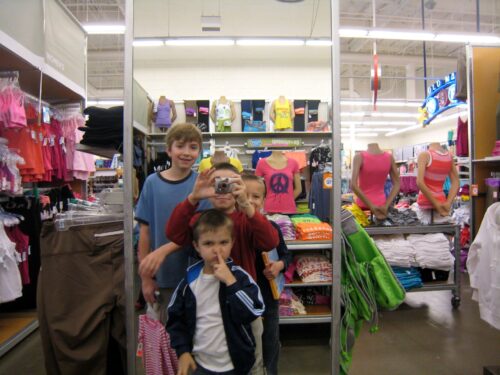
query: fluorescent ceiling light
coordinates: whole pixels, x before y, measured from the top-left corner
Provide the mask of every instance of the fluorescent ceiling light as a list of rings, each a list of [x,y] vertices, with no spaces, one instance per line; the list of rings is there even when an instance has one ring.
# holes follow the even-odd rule
[[[100,105],[105,106],[116,106],[123,105],[125,101],[118,99],[93,99],[91,100],[87,100],[86,103],[87,106],[96,106]]]
[[[385,134],[385,136],[392,136],[398,134],[403,133],[408,131],[417,129],[422,128],[422,125],[418,124],[419,125],[415,125],[405,128],[401,129]]]
[[[102,34],[100,35],[109,34],[124,34],[125,32],[125,25],[121,24],[85,24],[83,25],[82,25],[85,31],[89,34]]]
[[[500,37],[494,35],[482,34],[437,34],[434,40],[437,41],[447,42],[466,43],[485,43],[489,44],[494,43],[500,43]]]
[[[309,39],[304,43],[308,46],[331,46],[332,44],[331,40],[312,39]]]
[[[415,31],[393,30],[374,29],[369,31],[368,36],[369,38],[378,39],[386,39],[407,40],[411,40],[424,41],[433,40],[436,35],[430,32],[420,31]]]
[[[445,116],[439,115],[432,121],[431,122],[430,124],[434,124],[444,122],[448,120],[452,120],[457,119],[460,115],[464,114],[468,114],[468,112],[466,111],[462,111],[457,113],[456,113]]]
[[[390,132],[395,131],[398,129],[397,128],[390,127],[374,128],[356,127],[358,128],[353,128],[353,130],[355,133],[362,132],[368,132],[366,131],[373,132]],[[350,133],[351,129],[352,128],[341,128],[341,131],[346,133]]]
[[[377,100],[377,106],[384,107],[420,107],[422,103],[421,101],[412,101],[390,100]],[[369,106],[373,106],[373,101],[369,100],[353,100],[347,99],[345,100],[341,100],[341,105],[348,105]]]
[[[165,45],[170,46],[231,46],[236,42],[232,39],[220,39],[214,38],[216,39],[204,38],[180,38],[178,39],[167,39],[164,41]]]
[[[142,39],[138,39],[133,41],[133,46],[136,47],[151,47],[164,46],[164,41],[160,39],[146,39],[140,40]]]
[[[359,38],[366,37],[368,34],[368,30],[364,29],[350,28],[341,28],[340,27],[339,32],[340,37],[346,37]]]
[[[398,118],[402,117],[411,118],[418,118],[419,114],[415,113],[405,112],[341,112],[341,116],[344,117],[365,117],[369,118],[373,117],[392,118]]]
[[[366,121],[362,120],[356,121],[345,121],[341,120],[341,124],[344,125],[368,126],[376,125],[378,126],[382,125],[382,126],[386,125],[387,126],[406,126],[413,125],[417,122],[415,121]]]
[[[236,42],[237,45],[246,46],[300,46],[304,45],[305,41],[301,39],[269,39],[264,38],[260,39],[238,39]]]

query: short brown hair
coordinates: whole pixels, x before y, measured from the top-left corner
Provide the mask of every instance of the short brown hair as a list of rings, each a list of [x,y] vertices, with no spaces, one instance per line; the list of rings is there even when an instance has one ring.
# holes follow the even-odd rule
[[[264,179],[261,177],[246,171],[241,174],[242,181],[254,181],[259,183],[262,184],[262,185],[264,189],[264,197],[266,197],[267,193],[267,188]]]
[[[218,163],[212,166],[216,170],[228,170],[233,172],[236,174],[240,174],[240,173],[236,167],[231,164],[227,162],[221,162],[223,163]]]
[[[202,149],[202,136],[200,131],[195,125],[187,123],[181,123],[171,127],[168,131],[166,135],[166,142],[167,150],[170,150],[172,146],[175,141],[188,142],[195,142],[199,144],[200,152]]]
[[[231,234],[231,238],[233,238],[233,227],[234,225],[232,219],[221,211],[214,209],[208,209],[201,214],[195,223],[193,227],[193,242],[198,243],[199,239],[202,234],[210,231],[214,231],[222,227],[226,227]]]

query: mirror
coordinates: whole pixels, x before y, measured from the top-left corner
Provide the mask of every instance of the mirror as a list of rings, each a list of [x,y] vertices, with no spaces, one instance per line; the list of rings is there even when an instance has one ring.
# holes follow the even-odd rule
[[[169,171],[173,163],[166,154],[165,135],[168,129],[182,123],[193,123],[202,133],[202,148],[199,158],[191,161],[196,172],[202,159],[215,164],[219,157],[239,160],[239,169],[255,170],[258,157],[252,164],[252,157],[256,154],[277,149],[299,158],[299,185],[305,192],[311,189],[312,171],[306,165],[311,149],[319,147],[331,153],[331,96],[330,3],[325,1],[291,3],[276,1],[216,1],[190,2],[171,0],[163,1],[134,1],[134,120],[142,119],[145,136],[140,139],[146,158],[144,170],[148,175],[135,212],[140,228],[140,235],[149,233],[148,247],[139,240],[139,245],[147,247],[140,258],[165,244],[165,222],[174,206],[188,196],[192,186],[185,183],[181,194]],[[309,344],[320,353],[313,366],[323,373],[331,373],[330,346],[330,288],[327,282],[316,288],[293,287],[289,290],[306,302],[303,315],[287,316],[293,313],[285,311],[278,319],[278,302],[269,303],[275,306],[275,332],[279,328],[282,347],[279,356],[280,373],[288,373],[301,368],[309,368],[313,363],[300,353]],[[160,288],[160,298],[165,306],[188,265],[187,256],[180,251],[166,257],[154,280],[145,282]],[[273,347],[264,346],[264,360],[271,366],[277,366],[270,357],[279,350],[278,337]],[[307,246],[289,245],[293,257],[310,253]],[[315,251],[327,261],[331,261],[331,245],[329,241],[326,246]],[[318,333],[316,341],[306,343],[305,339],[312,330]],[[297,203],[307,207],[307,195],[303,194]],[[331,210],[326,206],[324,221],[331,221]],[[277,336],[268,327],[264,337]],[[148,208],[156,213],[143,209],[146,197],[150,202]],[[154,179],[153,192],[144,190]],[[138,92],[143,99],[139,106],[135,98]],[[135,291],[139,292],[141,280],[137,279]],[[323,297],[319,303],[315,301],[315,294]],[[142,364],[137,363],[137,373],[141,372]],[[187,176],[176,176],[176,180],[184,180]]]

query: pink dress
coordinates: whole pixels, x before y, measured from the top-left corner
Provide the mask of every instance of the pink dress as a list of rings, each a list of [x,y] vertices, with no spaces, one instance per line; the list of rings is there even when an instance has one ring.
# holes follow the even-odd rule
[[[386,197],[384,191],[384,185],[391,168],[391,155],[386,152],[379,154],[374,154],[365,151],[361,152],[362,160],[361,169],[360,167],[358,182],[359,187],[367,198],[376,206],[383,206],[386,202]],[[356,197],[356,204],[363,209],[369,209],[360,199]]]
[[[282,169],[276,169],[269,165],[266,159],[261,159],[258,161],[255,174],[264,178],[266,184],[267,192],[264,208],[267,213],[296,213],[296,206],[293,192],[294,188],[294,175],[300,171],[296,160],[289,158],[287,160],[287,165]]]

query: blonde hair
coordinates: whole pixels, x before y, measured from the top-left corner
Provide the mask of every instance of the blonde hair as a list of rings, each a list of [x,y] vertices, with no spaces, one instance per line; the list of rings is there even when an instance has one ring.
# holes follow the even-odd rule
[[[187,123],[181,123],[171,127],[168,131],[166,135],[166,142],[167,150],[170,150],[172,146],[175,141],[188,142],[194,142],[198,143],[200,151],[202,148],[202,136],[200,131],[195,125]]]

